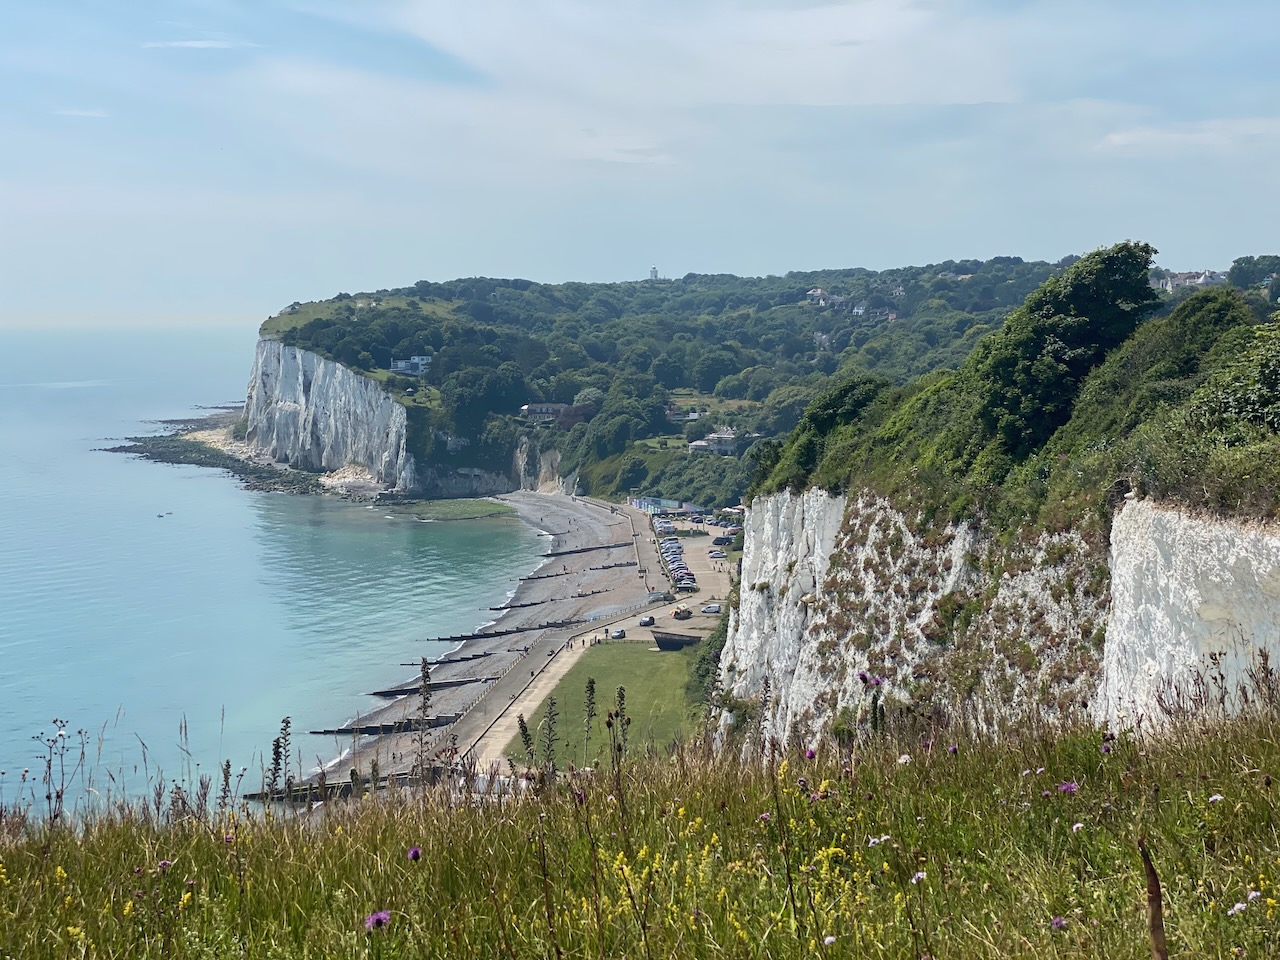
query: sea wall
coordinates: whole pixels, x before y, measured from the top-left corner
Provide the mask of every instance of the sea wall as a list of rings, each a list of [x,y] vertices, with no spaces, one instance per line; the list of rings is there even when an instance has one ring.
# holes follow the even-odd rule
[[[398,492],[415,492],[419,487],[416,464],[406,448],[406,410],[384,391],[380,384],[320,355],[270,339],[259,339],[245,407],[247,425],[246,440],[255,451],[299,468],[316,471],[334,471],[350,464],[363,464],[377,481]]]

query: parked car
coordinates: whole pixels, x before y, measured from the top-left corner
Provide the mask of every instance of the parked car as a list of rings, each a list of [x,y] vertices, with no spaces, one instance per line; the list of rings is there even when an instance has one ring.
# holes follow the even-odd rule
[[[620,628],[616,628],[611,631],[610,636],[611,639],[624,639],[626,634],[624,629]]]
[[[713,603],[705,605],[701,608],[701,612],[705,614],[719,614],[721,611],[721,605],[718,603]]]
[[[711,550],[708,555],[710,559],[727,559],[727,554],[721,550]]]
[[[639,618],[639,625],[643,627],[653,626],[655,622],[655,617],[651,615],[647,615]]]

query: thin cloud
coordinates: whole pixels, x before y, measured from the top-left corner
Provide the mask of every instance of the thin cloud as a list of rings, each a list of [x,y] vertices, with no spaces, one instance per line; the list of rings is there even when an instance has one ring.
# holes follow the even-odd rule
[[[255,44],[242,41],[215,39],[189,39],[183,40],[149,41],[143,44],[143,48],[156,49],[170,49],[174,48],[189,49],[230,49],[255,46]]]
[[[54,111],[56,115],[68,117],[106,119],[111,115],[106,110],[100,109],[66,108]]]
[[[1100,150],[1128,154],[1142,154],[1196,151],[1218,151],[1237,150],[1260,146],[1274,146],[1280,139],[1280,117],[1253,117],[1209,120],[1199,122],[1171,124],[1164,126],[1139,126],[1112,132],[1103,137],[1097,146]]]

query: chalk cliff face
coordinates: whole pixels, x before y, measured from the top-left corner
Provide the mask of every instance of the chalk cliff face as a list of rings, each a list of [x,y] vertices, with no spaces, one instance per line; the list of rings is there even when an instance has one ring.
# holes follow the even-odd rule
[[[1112,522],[1112,607],[1097,702],[1099,715],[1110,722],[1127,725],[1143,719],[1157,723],[1172,710],[1195,708],[1198,696],[1218,701],[1217,673],[1230,708],[1240,686],[1247,683],[1249,670],[1258,665],[1259,651],[1265,651],[1272,666],[1280,666],[1280,528],[1199,518],[1142,501],[1129,502]]]
[[[1031,714],[1050,718],[1069,708],[1088,708],[1099,722],[1122,723],[1156,712],[1158,691],[1187,686],[1216,653],[1232,688],[1262,647],[1280,665],[1280,533],[1222,521],[1201,520],[1145,503],[1126,503],[1113,524],[1110,545],[1077,532],[1046,534],[1027,542],[995,544],[964,524],[926,529],[883,499],[864,494],[848,500],[812,490],[798,496],[787,492],[755,500],[747,516],[739,607],[731,613],[728,637],[721,659],[721,685],[735,698],[757,697],[767,676],[772,689],[764,727],[771,736],[804,740],[836,724],[866,723],[875,703],[933,704],[982,728]]]
[[[542,451],[527,437],[518,444],[507,472],[435,463],[417,463],[407,447],[407,416],[405,408],[391,397],[377,381],[311,352],[263,337],[258,343],[245,409],[247,424],[246,441],[255,451],[303,469],[330,472],[356,463],[364,466],[377,482],[394,491],[428,497],[459,498],[495,495],[519,489],[554,489],[559,486],[557,450]],[[438,433],[436,446],[453,454],[468,448],[467,439]]]
[[[247,442],[257,450],[283,462],[308,470],[333,471],[352,463],[363,464],[378,481],[397,491],[412,491],[418,488],[416,465],[406,449],[406,412],[376,382],[311,352],[265,338],[259,340],[246,403]]]

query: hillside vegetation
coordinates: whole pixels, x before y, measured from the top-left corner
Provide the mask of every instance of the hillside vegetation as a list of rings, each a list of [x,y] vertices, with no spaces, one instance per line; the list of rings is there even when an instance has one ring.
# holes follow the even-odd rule
[[[957,365],[1030,291],[1061,267],[1008,257],[883,271],[831,270],[762,278],[692,275],[680,279],[607,284],[538,284],[527,281],[477,278],[336,297],[324,302],[292,305],[262,325],[262,333],[357,368],[382,381],[409,414],[411,451],[426,462],[506,470],[521,436],[560,451],[563,474],[579,468],[582,491],[609,496],[636,492],[697,501],[713,506],[737,502],[757,468],[749,449],[759,438],[783,438],[830,375],[841,370],[869,371],[899,384],[929,370]],[[690,457],[684,443],[723,427],[734,428],[741,437],[738,457]],[[569,405],[548,422],[529,423],[516,415],[527,401]],[[425,380],[389,373],[392,358],[432,357]],[[448,437],[471,441],[461,451]]]
[[[1031,294],[998,332],[985,339],[956,371],[929,375],[904,386],[860,375],[842,377],[813,401],[784,445],[776,450],[758,493],[816,484],[833,491],[869,486],[946,518],[978,514],[1007,527],[1030,521],[1053,528],[1100,513],[1129,489],[1221,513],[1268,517],[1280,512],[1280,318],[1262,298],[1223,286],[1194,293],[1164,315],[1148,319],[1160,306],[1146,279],[1154,250],[1145,244],[1125,243],[1089,254]]]

